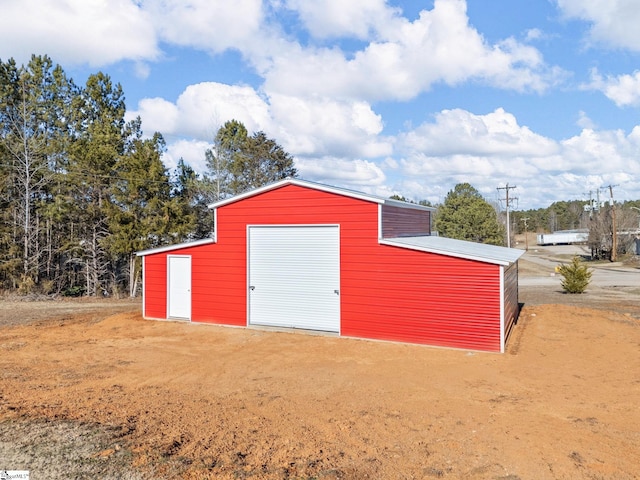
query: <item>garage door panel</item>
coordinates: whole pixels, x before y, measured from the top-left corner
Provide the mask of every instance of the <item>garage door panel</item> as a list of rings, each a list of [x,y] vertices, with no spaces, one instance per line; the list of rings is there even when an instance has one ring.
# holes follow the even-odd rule
[[[337,226],[311,226],[271,227],[249,227],[249,320],[250,324],[298,328],[339,332],[339,231]]]

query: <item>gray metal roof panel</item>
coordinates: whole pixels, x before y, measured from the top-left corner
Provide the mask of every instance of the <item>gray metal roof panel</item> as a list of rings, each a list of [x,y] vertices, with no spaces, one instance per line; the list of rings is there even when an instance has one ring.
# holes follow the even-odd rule
[[[154,248],[136,252],[136,256],[144,256],[152,254],[170,251],[179,249],[188,248],[194,247],[211,243],[215,243],[215,238],[207,238],[205,239],[185,242],[183,243],[164,246]]]
[[[399,237],[380,240],[380,243],[389,245],[441,254],[502,265],[509,265],[515,262],[524,254],[523,250],[484,244],[436,236],[419,236],[417,237]]]

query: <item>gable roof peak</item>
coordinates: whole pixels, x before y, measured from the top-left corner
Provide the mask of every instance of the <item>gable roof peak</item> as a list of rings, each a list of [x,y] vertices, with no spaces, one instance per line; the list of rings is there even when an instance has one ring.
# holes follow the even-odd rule
[[[382,197],[341,187],[333,186],[301,179],[289,177],[243,193],[209,204],[207,208],[214,209],[232,203],[263,193],[289,185],[293,185],[345,196],[375,203],[392,205],[404,208],[409,208],[434,211],[434,208],[392,199]]]

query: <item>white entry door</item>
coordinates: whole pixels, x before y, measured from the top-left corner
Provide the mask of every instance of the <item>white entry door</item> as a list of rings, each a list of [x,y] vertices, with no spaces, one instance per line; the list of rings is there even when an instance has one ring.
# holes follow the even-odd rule
[[[339,226],[258,226],[249,228],[248,236],[249,250],[249,287],[248,295],[250,324],[340,332],[340,269]]]
[[[168,256],[168,318],[191,319],[191,256]]]

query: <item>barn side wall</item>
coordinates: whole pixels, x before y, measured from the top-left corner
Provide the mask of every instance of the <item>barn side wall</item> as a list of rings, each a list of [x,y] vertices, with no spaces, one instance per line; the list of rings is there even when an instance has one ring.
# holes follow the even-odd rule
[[[352,261],[343,263],[342,276],[342,335],[370,338],[488,351],[500,351],[500,289],[499,266],[480,262],[382,245],[377,245],[360,251],[352,256]]]
[[[520,309],[518,299],[518,263],[514,262],[512,265],[505,269],[504,278],[504,302],[505,346],[510,333],[517,320]]]

